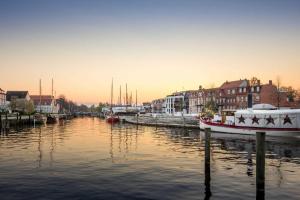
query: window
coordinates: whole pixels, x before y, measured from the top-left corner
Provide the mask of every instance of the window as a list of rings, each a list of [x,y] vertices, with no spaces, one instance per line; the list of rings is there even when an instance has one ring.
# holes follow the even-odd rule
[[[233,89],[232,92],[232,94],[235,94],[235,89]]]
[[[230,89],[226,92],[228,92],[229,95],[230,93]]]
[[[260,92],[260,88],[261,87],[257,86],[257,92]]]
[[[251,92],[254,92],[254,87],[251,87]]]
[[[246,88],[243,88],[243,92],[245,93],[246,92]]]
[[[239,88],[239,92],[242,93],[243,88]]]
[[[237,97],[237,102],[239,102],[239,97]]]
[[[255,99],[257,101],[261,100],[260,99],[260,96],[256,96]]]

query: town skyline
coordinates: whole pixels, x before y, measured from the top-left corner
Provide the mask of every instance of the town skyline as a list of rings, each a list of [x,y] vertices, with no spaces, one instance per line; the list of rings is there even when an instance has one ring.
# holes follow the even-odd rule
[[[176,91],[197,89],[200,84],[207,89],[213,85],[217,87],[226,81],[256,77],[266,84],[270,79],[275,83],[278,75],[281,80],[281,85],[300,89],[300,80],[297,76],[300,72],[300,24],[299,1],[253,1],[249,2],[229,1],[137,1],[122,1],[75,1],[71,3],[67,1],[55,1],[26,3],[21,1],[0,2],[0,23],[1,27],[0,38],[0,62],[1,76],[0,87],[5,90],[27,90],[32,94],[39,94],[39,79],[42,79],[43,94],[51,94],[51,79],[54,78],[54,89],[57,95],[64,94],[67,98],[79,103],[92,104],[110,101],[111,78],[114,78],[114,96],[117,101],[120,84],[124,93],[127,82],[129,93],[137,90],[139,102],[150,101],[164,96]]]

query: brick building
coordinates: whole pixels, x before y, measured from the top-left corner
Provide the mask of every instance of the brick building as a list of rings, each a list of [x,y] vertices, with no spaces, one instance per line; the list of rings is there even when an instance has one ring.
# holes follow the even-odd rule
[[[276,107],[285,107],[292,108],[299,107],[299,103],[289,101],[287,91],[281,90],[278,91],[276,86],[272,83],[271,79],[268,84],[261,84],[261,81],[255,78],[250,79],[252,80],[242,79],[234,81],[227,81],[222,84],[219,88],[205,89],[200,86],[198,90],[190,92],[189,97],[189,106],[188,113],[197,113],[201,112],[203,107],[210,101],[214,101],[217,105],[220,111],[223,110],[229,110],[246,109],[248,105],[248,94],[251,93],[252,95],[252,101],[253,105],[262,103],[266,104],[270,104]]]

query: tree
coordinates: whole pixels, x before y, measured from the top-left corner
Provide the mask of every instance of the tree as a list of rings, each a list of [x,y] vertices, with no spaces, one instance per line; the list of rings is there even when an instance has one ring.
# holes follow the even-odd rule
[[[287,93],[287,97],[289,102],[294,102],[296,100],[297,96],[297,89],[296,91],[293,87],[289,86],[290,87],[281,87],[281,91],[283,91]]]
[[[26,101],[25,104],[25,110],[24,110],[26,114],[33,114],[35,111],[34,105],[33,101],[29,100],[31,101]]]
[[[280,76],[277,76],[276,79],[276,88],[277,86],[276,90],[277,100],[277,104],[278,110],[280,107],[281,95],[280,94],[281,90],[280,92],[281,84],[281,80]]]
[[[205,115],[209,117],[213,117],[214,114],[218,112],[218,106],[215,101],[211,100],[207,102],[206,103],[204,107],[204,111]]]

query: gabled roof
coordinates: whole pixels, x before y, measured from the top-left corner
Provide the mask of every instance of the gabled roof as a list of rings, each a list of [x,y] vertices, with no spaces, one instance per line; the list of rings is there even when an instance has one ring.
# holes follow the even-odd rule
[[[21,99],[25,99],[28,94],[28,91],[7,91],[6,96],[7,101],[11,101],[12,98]]]
[[[247,83],[247,80],[238,80],[236,81],[227,81],[221,85],[220,89],[224,89],[237,88],[243,86],[245,86],[245,83]]]
[[[41,103],[41,105],[51,105],[52,101],[54,100],[53,96],[49,95],[31,95],[30,97],[34,104],[36,106],[40,105],[40,101]]]
[[[0,93],[4,93],[5,92],[1,87],[0,89]]]

